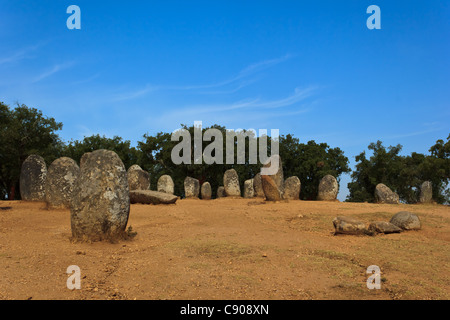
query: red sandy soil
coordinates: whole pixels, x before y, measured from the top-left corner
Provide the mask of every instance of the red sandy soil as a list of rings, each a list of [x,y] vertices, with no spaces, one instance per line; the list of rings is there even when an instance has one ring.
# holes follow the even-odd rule
[[[223,199],[213,200],[180,200],[174,205],[131,205],[129,224],[137,234],[133,239],[119,242],[71,243],[70,210],[46,210],[45,204],[16,201],[0,201],[0,207],[13,207],[9,210],[0,210],[0,299],[237,299],[279,299],[283,300],[324,299],[450,299],[450,207],[440,205],[403,205],[302,201],[268,203],[260,199]],[[394,214],[405,210],[415,213],[421,218],[422,230],[389,235],[365,236],[334,236],[332,221],[335,216],[351,216],[368,223],[375,221],[389,221]],[[368,290],[366,270],[372,264],[381,268],[381,290]],[[71,264],[81,268],[81,290],[69,290],[66,285],[69,275],[65,272]]]

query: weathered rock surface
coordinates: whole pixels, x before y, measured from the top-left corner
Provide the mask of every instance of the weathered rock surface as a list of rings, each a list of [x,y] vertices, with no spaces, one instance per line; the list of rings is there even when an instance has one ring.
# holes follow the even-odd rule
[[[158,179],[157,186],[157,190],[158,192],[162,192],[170,194],[174,194],[174,183],[170,175],[163,175]]]
[[[147,204],[152,204],[156,205],[161,204],[173,204],[177,201],[178,197],[167,193],[149,190],[134,190],[130,192],[130,201],[133,205],[134,203]]]
[[[283,198],[278,186],[273,179],[269,176],[265,175],[261,175],[262,183],[264,190],[265,196],[267,201],[279,201],[283,199]]]
[[[46,164],[44,160],[41,156],[37,155],[30,155],[23,163],[21,168],[20,179],[20,192],[22,200],[27,201],[45,201],[45,186],[47,174],[47,169]]]
[[[281,157],[278,155],[272,155],[268,160],[263,166],[261,170],[261,179],[262,185],[266,200],[271,201],[279,201],[273,199],[283,198],[284,190],[284,177]],[[264,170],[268,170],[270,168],[275,168],[274,173],[268,175],[264,174]],[[274,189],[274,185],[278,189],[275,193]],[[271,179],[274,183],[269,182]]]
[[[130,167],[127,172],[128,180],[129,187],[130,191],[135,190],[149,190],[150,188],[150,177],[148,172],[143,170],[140,166],[135,164]]]
[[[374,193],[376,203],[395,204],[399,204],[399,196],[389,188],[385,185],[380,183],[376,186],[375,191],[375,195]]]
[[[221,198],[226,197],[226,195],[225,190],[223,186],[219,186],[217,190],[217,198]]]
[[[74,185],[80,173],[79,167],[73,159],[66,157],[62,157],[52,162],[48,169],[45,187],[45,199],[48,208],[65,208],[69,209]]]
[[[115,152],[106,150],[96,150],[86,156],[80,169],[80,174],[75,183],[72,194],[71,209],[71,226],[73,239],[84,241],[113,240],[123,237],[128,220],[130,209],[129,189],[126,170],[120,158]]]
[[[331,175],[325,175],[321,180],[319,184],[317,200],[322,201],[331,201],[336,200],[338,194],[339,188],[338,182],[337,181],[335,177]]]
[[[350,217],[340,216],[335,218],[334,217],[333,223],[335,230],[335,234],[352,234],[350,235],[364,234],[367,232],[365,224],[362,222]]]
[[[284,199],[289,200],[299,200],[299,197],[301,188],[301,184],[300,179],[296,176],[292,176],[285,180],[284,185],[284,196],[283,194]]]
[[[253,179],[249,179],[244,182],[244,198],[253,198],[255,195],[254,190]]]
[[[92,152],[88,152],[84,153],[80,159],[80,170],[81,168],[84,164],[86,159],[88,158],[91,153]]]
[[[237,172],[233,169],[229,169],[224,173],[224,177],[223,179],[225,192],[228,198],[229,197],[241,197],[241,193],[238,175]]]
[[[259,173],[254,176],[253,181],[255,195],[256,197],[265,198],[264,190],[263,189],[262,185],[261,174]]]
[[[403,231],[402,229],[393,224],[389,222],[382,221],[378,221],[370,224],[368,230],[373,232],[380,233],[388,234],[393,233],[398,233]]]
[[[432,198],[432,183],[429,181],[424,181],[421,186],[420,193],[419,202],[422,203],[430,203],[433,201]]]
[[[200,188],[199,180],[195,179],[191,177],[186,177],[185,181],[184,182],[185,197],[188,198],[199,198]]]
[[[204,200],[210,200],[212,197],[212,190],[211,186],[209,182],[204,182],[201,187],[201,198]]]
[[[391,217],[390,223],[404,230],[417,230],[421,229],[421,224],[420,220],[418,216],[410,212],[404,211],[396,213],[392,218]]]

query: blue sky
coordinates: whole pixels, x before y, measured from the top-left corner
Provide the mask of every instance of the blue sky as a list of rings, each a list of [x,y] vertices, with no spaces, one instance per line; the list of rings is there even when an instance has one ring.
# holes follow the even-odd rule
[[[217,123],[231,129],[279,129],[281,134],[292,133],[302,141],[315,140],[343,149],[354,166],[354,156],[366,149],[368,144],[379,139],[387,145],[403,144],[405,154],[413,151],[427,153],[430,146],[438,139],[444,139],[449,135],[450,111],[450,1],[365,1],[361,0],[333,1],[83,1],[14,1],[0,0],[0,101],[13,105],[16,101],[37,108],[65,124],[60,136],[67,141],[98,133],[111,137],[117,135],[136,143],[144,133],[171,132],[183,124],[192,125],[197,119],[207,126]],[[81,30],[68,30],[66,8],[73,3],[81,8]],[[381,30],[368,30],[366,8],[373,3],[381,8]],[[339,199],[345,199],[349,177],[342,177]]]

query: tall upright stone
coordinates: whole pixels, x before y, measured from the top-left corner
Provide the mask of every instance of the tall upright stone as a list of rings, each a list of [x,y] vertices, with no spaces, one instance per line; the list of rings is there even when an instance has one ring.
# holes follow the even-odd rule
[[[322,201],[332,201],[337,199],[338,192],[339,190],[339,186],[337,181],[335,177],[331,175],[325,175],[321,180],[319,184],[317,200]]]
[[[174,183],[170,175],[163,175],[158,179],[157,186],[157,190],[158,192],[162,192],[170,194],[174,194]]]
[[[212,190],[211,186],[209,182],[204,182],[201,187],[201,198],[204,200],[210,200],[212,197]]]
[[[20,179],[20,192],[22,200],[29,201],[45,201],[45,185],[47,174],[47,169],[46,164],[44,160],[41,156],[37,155],[29,155],[23,163],[21,168]]]
[[[74,185],[80,174],[80,169],[73,159],[66,157],[61,157],[52,162],[48,169],[45,188],[45,200],[49,209],[58,208],[65,208],[69,209]]]
[[[376,204],[377,203],[394,204],[399,204],[399,197],[397,193],[393,192],[390,188],[385,185],[381,183],[376,186],[374,195]]]
[[[224,174],[223,182],[224,184],[225,193],[227,197],[241,197],[241,193],[238,174],[237,173],[234,169],[228,169]]]
[[[120,238],[125,234],[125,230],[128,220],[130,209],[130,205],[129,188],[126,169],[120,158],[115,152],[107,150],[96,150],[86,156],[80,169],[80,174],[78,179],[76,180],[72,194],[71,209],[71,226],[73,239],[84,241],[114,240]]]
[[[186,198],[199,198],[200,188],[199,180],[196,179],[191,177],[186,177],[184,181],[184,185],[185,195]]]
[[[255,195],[254,190],[253,179],[249,179],[244,182],[244,198],[253,198]]]
[[[264,188],[264,190],[266,201],[279,201],[283,200],[283,195],[280,190],[280,189],[275,182],[270,176],[266,175],[262,175],[261,177]]]
[[[430,181],[426,181],[424,182],[423,182],[420,189],[420,193],[419,202],[422,203],[430,203],[433,201],[432,198],[432,184]]]
[[[150,190],[150,177],[148,172],[143,170],[139,165],[135,164],[130,167],[127,172],[128,182],[130,191],[135,190]]]
[[[264,190],[263,189],[262,184],[261,175],[262,174],[258,173],[254,176],[253,181],[255,195],[256,197],[265,198]]]
[[[278,155],[272,155],[268,160],[263,166],[263,168],[267,169],[271,168],[276,170],[272,173],[266,176],[262,169],[261,173],[262,185],[266,200],[271,201],[278,201],[279,196],[282,200],[284,192],[284,177],[281,157]],[[274,185],[278,189],[276,193],[273,189]],[[273,183],[268,182],[272,179]]]
[[[296,176],[292,176],[285,180],[284,185],[284,199],[289,200],[299,200],[299,197],[301,189],[301,184],[300,179]]]

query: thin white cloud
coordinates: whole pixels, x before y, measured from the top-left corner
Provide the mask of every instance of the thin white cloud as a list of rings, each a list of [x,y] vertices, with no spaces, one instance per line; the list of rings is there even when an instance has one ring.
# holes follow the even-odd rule
[[[219,82],[210,84],[196,85],[175,86],[171,86],[165,87],[166,89],[177,90],[187,90],[216,88],[221,87],[232,84],[236,82],[252,75],[258,72],[281,63],[286,61],[293,56],[289,54],[287,54],[278,58],[266,60],[248,66],[243,69],[235,76],[226,80]]]
[[[35,78],[32,82],[35,83],[45,79],[61,71],[69,68],[75,64],[72,62],[68,62],[66,63],[54,65],[51,69],[44,72]]]
[[[116,95],[113,97],[112,101],[120,101],[129,100],[144,96],[145,95],[153,91],[155,91],[159,89],[159,87],[152,86],[147,84],[144,88]]]
[[[315,87],[312,87],[304,89],[296,88],[293,94],[287,97],[280,99],[276,100],[266,101],[259,99],[254,99],[242,100],[231,104],[211,105],[196,106],[185,108],[181,112],[192,114],[216,112],[223,111],[227,111],[246,108],[271,109],[286,107],[291,106],[311,96],[316,89]]]
[[[42,44],[38,44],[36,45],[27,47],[19,50],[15,52],[8,56],[0,58],[0,65],[2,65],[17,62],[24,59],[28,58],[31,56],[29,54],[37,49],[42,46]]]
[[[421,131],[418,131],[401,134],[386,136],[382,138],[385,139],[387,140],[390,139],[395,139],[404,138],[422,135],[438,131],[439,131],[443,128],[434,128],[432,129],[425,130]]]
[[[157,86],[148,84],[142,88],[138,88],[132,91],[120,94],[113,98],[113,101],[131,100],[145,95],[151,92],[159,90],[185,91],[196,90],[204,90],[198,94],[229,94],[235,92],[256,81],[252,79],[247,78],[261,71],[286,61],[293,56],[289,54],[284,55],[284,56],[259,62],[246,67],[233,77],[223,81],[215,83],[198,85],[189,85],[175,86],[157,85]],[[228,90],[217,91],[211,91],[208,89],[215,89],[225,87],[236,83],[236,87]]]

